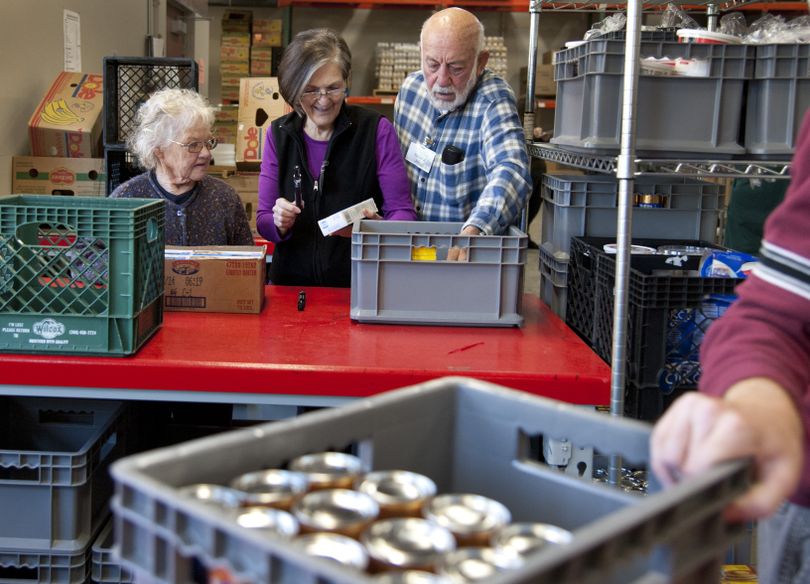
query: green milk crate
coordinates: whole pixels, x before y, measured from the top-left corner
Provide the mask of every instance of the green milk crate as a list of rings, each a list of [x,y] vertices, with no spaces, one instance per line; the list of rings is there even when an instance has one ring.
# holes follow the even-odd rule
[[[164,230],[164,204],[162,200],[142,199],[112,199],[93,197],[60,197],[29,195],[0,196],[0,352],[122,355],[133,354],[162,324]]]

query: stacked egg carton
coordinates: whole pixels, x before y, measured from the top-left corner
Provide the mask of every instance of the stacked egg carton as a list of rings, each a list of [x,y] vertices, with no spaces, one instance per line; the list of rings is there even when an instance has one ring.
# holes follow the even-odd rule
[[[508,50],[504,43],[504,37],[496,36],[486,36],[484,48],[489,52],[489,57],[487,67],[493,71],[497,75],[505,79],[507,78],[508,69],[507,65],[508,55]]]
[[[376,48],[376,71],[377,83],[374,94],[397,93],[405,77],[412,72],[420,69],[420,56],[418,44],[414,43],[402,43],[380,42]]]

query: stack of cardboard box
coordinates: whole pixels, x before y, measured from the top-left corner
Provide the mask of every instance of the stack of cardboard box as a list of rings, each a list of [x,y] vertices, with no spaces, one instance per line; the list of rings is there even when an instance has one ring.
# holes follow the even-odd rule
[[[282,21],[278,19],[254,19],[252,33],[252,42],[250,54],[250,76],[268,76],[276,74],[273,66],[274,52],[279,52],[282,45]]]
[[[236,103],[239,98],[239,80],[249,74],[252,11],[245,11],[229,10],[224,13],[222,20],[222,32],[220,50],[221,91],[221,101],[226,104]]]
[[[62,72],[57,77],[33,113],[28,123],[32,156],[15,156],[12,161],[12,192],[19,194],[52,194],[94,196],[104,196],[105,190],[104,159],[100,158],[102,125],[103,95],[101,75],[75,72]]]

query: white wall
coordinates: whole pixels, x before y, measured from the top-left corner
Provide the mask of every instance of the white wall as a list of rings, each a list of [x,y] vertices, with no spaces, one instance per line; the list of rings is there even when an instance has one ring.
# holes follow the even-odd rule
[[[150,0],[2,0],[0,9],[0,138],[0,194],[8,194],[11,190],[11,156],[30,154],[30,144],[27,131],[27,122],[40,100],[64,65],[63,9],[79,12],[81,19],[81,53],[84,72],[102,74],[102,58],[107,55],[144,56]]]

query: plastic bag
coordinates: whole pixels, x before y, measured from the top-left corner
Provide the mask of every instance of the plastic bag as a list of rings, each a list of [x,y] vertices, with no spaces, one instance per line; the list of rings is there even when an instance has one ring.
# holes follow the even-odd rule
[[[744,15],[739,12],[733,12],[725,15],[720,18],[719,29],[720,33],[743,37],[747,34],[748,29]]]
[[[586,32],[583,38],[585,40],[590,40],[607,33],[622,30],[625,28],[626,22],[626,17],[624,13],[617,13],[594,24],[591,29]]]
[[[786,22],[781,15],[766,14],[751,25],[743,41],[748,44],[783,44],[810,43],[810,16],[804,15]]]
[[[685,28],[690,29],[701,28],[699,24],[690,16],[678,6],[669,2],[662,16],[661,26],[665,28]]]

